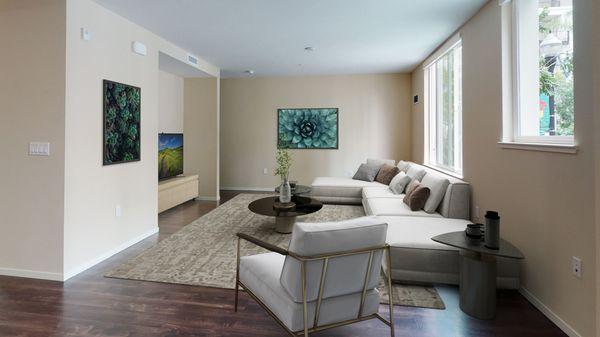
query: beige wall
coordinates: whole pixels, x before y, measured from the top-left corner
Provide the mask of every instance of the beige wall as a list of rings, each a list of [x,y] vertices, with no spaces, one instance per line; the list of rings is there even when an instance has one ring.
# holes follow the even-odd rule
[[[464,176],[473,186],[473,206],[479,206],[482,213],[490,209],[499,211],[502,218],[502,235],[522,250],[525,256],[522,271],[522,284],[525,294],[530,294],[566,324],[583,336],[594,336],[595,330],[596,253],[594,209],[594,184],[593,112],[595,98],[592,89],[592,73],[591,32],[587,26],[594,20],[589,7],[592,1],[580,1],[575,9],[575,26],[576,130],[579,152],[575,155],[505,149],[500,148],[497,143],[502,137],[502,107],[501,8],[492,0],[461,29],[463,44],[463,114]],[[423,161],[423,104],[413,107],[413,159]],[[583,279],[578,279],[571,275],[571,256],[581,257],[584,265]],[[421,66],[413,72],[413,90],[423,96],[423,72]]]
[[[159,50],[179,60],[185,60],[186,52],[140,27],[109,11],[90,0],[67,0],[67,10],[66,125],[64,257],[64,265],[66,278],[125,248],[143,238],[157,231],[157,136],[159,129]],[[102,79],[108,79],[141,87],[141,162],[102,166]],[[139,41],[147,45],[148,56],[140,56],[131,51],[131,41]],[[92,41],[80,40],[80,27],[88,28],[92,34]],[[220,70],[201,61],[202,70],[210,74],[218,74]],[[116,217],[115,205],[121,205],[122,217]]]
[[[339,150],[292,150],[293,164],[290,178],[309,185],[316,176],[345,176],[352,175],[360,163],[368,157],[381,157],[397,159],[409,159],[411,149],[410,84],[410,74],[383,74],[373,75],[291,77],[224,79],[221,86],[221,186],[227,188],[271,188],[279,183],[279,179],[274,176],[277,129],[277,108],[330,107],[339,108]],[[263,168],[268,168],[268,174],[263,174]]]
[[[184,84],[184,174],[199,174],[199,199],[218,200],[218,84],[218,78],[186,78]]]
[[[2,46],[0,57],[0,149],[2,155],[2,168],[0,176],[0,227],[2,231],[0,238],[0,274],[62,279],[62,268],[64,167],[65,47],[65,1],[5,0],[0,0],[0,39]],[[28,144],[32,141],[50,142],[50,157],[28,156]]]
[[[178,76],[165,71],[159,71],[158,86],[158,129],[160,133],[183,133],[183,107],[184,79]]]

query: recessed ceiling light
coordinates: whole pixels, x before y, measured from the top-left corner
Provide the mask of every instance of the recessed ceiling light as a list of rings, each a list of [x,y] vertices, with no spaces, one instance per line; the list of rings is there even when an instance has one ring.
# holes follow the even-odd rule
[[[310,52],[315,51],[315,48],[311,46],[308,46],[304,48],[304,50]]]
[[[253,70],[245,70],[244,73],[248,75],[249,76],[250,76],[254,75],[255,71]]]

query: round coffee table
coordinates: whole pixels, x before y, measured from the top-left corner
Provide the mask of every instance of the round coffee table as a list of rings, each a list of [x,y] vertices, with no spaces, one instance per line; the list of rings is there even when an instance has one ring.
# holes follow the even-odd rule
[[[292,197],[292,201],[296,206],[290,210],[281,210],[274,208],[275,203],[279,201],[279,196],[273,196],[259,199],[252,202],[248,205],[249,210],[257,214],[275,217],[275,231],[281,233],[291,233],[297,216],[307,215],[319,211],[324,205],[319,201],[311,198],[294,195]]]

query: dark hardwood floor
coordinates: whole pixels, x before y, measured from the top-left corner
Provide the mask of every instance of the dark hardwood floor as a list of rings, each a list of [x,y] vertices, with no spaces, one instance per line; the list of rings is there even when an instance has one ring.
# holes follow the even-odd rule
[[[159,219],[160,233],[149,238],[63,283],[58,282],[0,276],[0,336],[241,336],[286,336],[283,330],[255,303],[247,295],[241,294],[239,313],[233,312],[233,291],[222,289],[105,278],[103,274],[216,207],[218,203],[192,201],[160,214]],[[567,336],[529,303],[517,291],[499,291],[497,319],[490,321],[483,321],[472,318],[461,312],[458,306],[458,288],[450,286],[437,286],[446,306],[446,310],[399,307],[395,309],[396,336]],[[314,336],[389,336],[389,330],[377,319],[322,332]],[[233,197],[236,192],[222,192],[223,202]],[[389,312],[383,305],[380,311],[385,316]]]

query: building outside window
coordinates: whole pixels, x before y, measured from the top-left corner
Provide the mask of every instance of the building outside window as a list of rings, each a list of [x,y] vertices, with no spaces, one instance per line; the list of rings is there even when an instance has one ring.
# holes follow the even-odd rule
[[[514,80],[513,87],[513,136],[511,141],[529,143],[552,143],[572,145],[574,141],[574,122],[573,29],[573,0],[512,0],[513,74]]]

